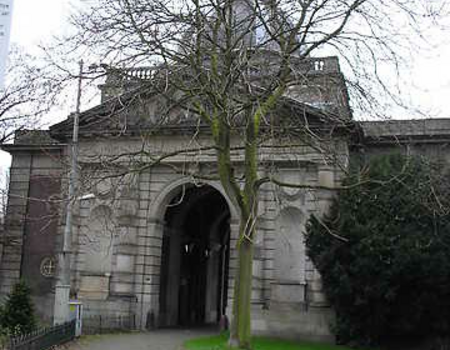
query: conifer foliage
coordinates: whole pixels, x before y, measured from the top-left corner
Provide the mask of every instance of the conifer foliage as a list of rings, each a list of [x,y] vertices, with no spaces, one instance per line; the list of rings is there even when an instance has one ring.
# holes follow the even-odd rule
[[[32,332],[36,327],[36,321],[34,313],[34,308],[30,294],[30,289],[23,280],[14,285],[12,293],[9,296],[2,311],[1,318],[1,324],[2,328],[8,330],[10,334],[22,334]]]
[[[340,192],[326,218],[321,220],[314,216],[310,218],[307,229],[306,242],[308,253],[322,276],[326,293],[337,314],[336,335],[341,342],[355,341],[367,344],[378,344],[393,340],[415,337],[444,337],[450,333],[450,195],[443,190],[448,187],[448,178],[441,169],[427,164],[422,160],[393,155],[373,159],[366,168],[360,167],[345,180],[346,189]]]

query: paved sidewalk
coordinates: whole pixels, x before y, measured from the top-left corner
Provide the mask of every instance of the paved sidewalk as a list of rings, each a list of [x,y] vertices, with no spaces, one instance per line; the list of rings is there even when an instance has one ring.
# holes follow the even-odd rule
[[[127,333],[117,334],[107,334],[90,336],[84,337],[63,347],[62,349],[73,350],[179,350],[184,341],[188,339],[218,333],[212,329],[207,328],[203,329],[165,329],[146,332]]]

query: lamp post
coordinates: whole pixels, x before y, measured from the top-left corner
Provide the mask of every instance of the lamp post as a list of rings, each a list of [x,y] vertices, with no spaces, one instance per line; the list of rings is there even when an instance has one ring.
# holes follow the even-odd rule
[[[73,207],[75,195],[75,189],[78,176],[77,170],[78,164],[77,160],[78,156],[78,136],[80,108],[82,80],[83,64],[82,59],[79,63],[79,68],[78,87],[76,103],[76,110],[73,116],[73,130],[71,146],[71,167],[69,179],[69,183],[64,234],[63,235],[62,250],[58,258],[58,271],[57,280],[55,288],[54,319],[54,324],[60,324],[69,321],[70,276],[71,243],[72,237],[72,227]]]

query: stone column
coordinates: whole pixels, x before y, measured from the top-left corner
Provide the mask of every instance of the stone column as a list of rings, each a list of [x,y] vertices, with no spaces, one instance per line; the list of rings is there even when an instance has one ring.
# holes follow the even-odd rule
[[[323,164],[318,167],[318,185],[330,188],[331,189],[321,189],[316,191],[316,207],[317,215],[322,216],[327,213],[334,197],[336,192],[332,189],[336,187],[336,178],[335,174],[336,168],[331,165],[327,165]],[[306,268],[306,275],[308,288],[307,292],[308,298],[307,302],[309,306],[316,306],[318,307],[329,306],[323,290],[321,277],[319,273],[315,268],[311,261],[308,258]]]
[[[318,185],[326,187],[331,188],[330,190],[326,189],[323,189],[316,191],[317,195],[318,213],[321,217],[327,212],[330,205],[332,201],[333,196],[335,195],[335,191],[333,189],[335,186],[335,170],[333,166],[322,165],[318,169]]]
[[[157,320],[159,312],[159,278],[161,258],[163,223],[156,220],[148,219],[148,223],[145,235],[139,234],[137,239],[138,245],[138,253],[135,260],[135,292],[137,296],[136,327],[140,329],[148,329],[157,326]]]

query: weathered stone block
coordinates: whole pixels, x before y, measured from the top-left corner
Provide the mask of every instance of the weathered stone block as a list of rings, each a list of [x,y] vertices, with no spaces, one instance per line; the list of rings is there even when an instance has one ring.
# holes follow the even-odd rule
[[[14,168],[29,167],[31,159],[31,155],[29,154],[21,154],[23,155],[16,154],[18,155],[14,155],[13,160],[12,158],[11,170],[16,169]]]
[[[45,154],[37,154],[33,156],[33,164],[34,168],[52,168],[56,169],[61,168],[62,164],[61,160],[56,157],[50,157],[49,155]]]
[[[120,254],[119,253],[116,257],[116,271],[121,272],[132,272],[134,268],[134,257],[130,255]]]
[[[131,294],[133,291],[133,284],[127,283],[123,283],[119,282],[114,284],[114,291],[117,293],[127,293]]]
[[[252,270],[253,277],[262,277],[262,269],[263,261],[259,260],[254,260],[253,263],[253,267],[252,265],[253,271]]]
[[[321,279],[316,278],[318,279],[315,279],[308,284],[308,288],[309,287],[311,291],[317,292],[318,291],[322,291],[323,289],[323,284],[321,280]]]
[[[81,277],[80,289],[78,294],[80,299],[84,299],[105,300],[109,293],[109,282],[110,276],[99,276],[90,275],[86,276]]]
[[[296,303],[305,302],[305,284],[289,284],[273,283],[271,286],[271,300],[279,302]]]
[[[325,294],[323,292],[313,291],[309,293],[309,298],[312,305],[329,305],[329,303],[327,299]]]

